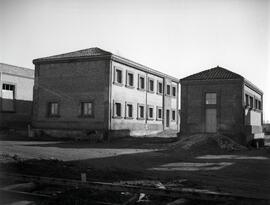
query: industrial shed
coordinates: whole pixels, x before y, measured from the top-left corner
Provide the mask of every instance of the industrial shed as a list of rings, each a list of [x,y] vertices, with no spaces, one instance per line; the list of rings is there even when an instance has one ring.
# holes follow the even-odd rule
[[[37,132],[41,131],[44,133],[55,136],[86,136],[90,133],[97,132],[108,134],[115,137],[131,135],[131,136],[152,134],[168,129],[177,131],[179,128],[178,107],[179,99],[179,79],[142,65],[99,48],[91,48],[33,60],[35,67],[35,75],[33,117],[32,125]]]
[[[34,74],[34,70],[27,68],[11,65],[3,63],[0,63],[0,113],[1,111],[0,118],[0,129],[21,128],[27,128],[27,125],[31,123],[32,105],[33,96]]]
[[[260,89],[240,75],[218,66],[217,67],[191,75],[180,80],[181,86],[181,134],[206,133],[220,133],[230,136],[235,140],[243,144],[251,143],[255,141],[262,141],[264,137],[262,130],[263,114],[263,93]]]

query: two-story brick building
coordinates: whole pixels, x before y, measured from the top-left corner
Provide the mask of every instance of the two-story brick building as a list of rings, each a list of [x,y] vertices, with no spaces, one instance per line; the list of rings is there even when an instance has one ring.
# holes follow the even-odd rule
[[[31,123],[32,105],[33,92],[34,78],[34,70],[26,68],[16,66],[3,63],[0,63],[0,129],[7,128],[27,128],[27,125]]]
[[[181,133],[185,134],[200,133],[222,133],[230,136],[240,143],[245,144],[254,141],[260,141],[265,137],[262,131],[263,115],[263,92],[250,82],[240,75],[220,67],[216,67],[211,69],[200,72],[184,78],[180,80],[181,84]]]
[[[34,128],[55,136],[82,135],[86,135],[94,130],[101,131],[117,136],[126,135],[143,135],[160,132],[166,129],[179,130],[178,107],[178,101],[179,79],[170,76],[132,61],[97,48],[91,48],[72,52],[33,60],[35,67],[35,74],[33,118],[32,124]]]

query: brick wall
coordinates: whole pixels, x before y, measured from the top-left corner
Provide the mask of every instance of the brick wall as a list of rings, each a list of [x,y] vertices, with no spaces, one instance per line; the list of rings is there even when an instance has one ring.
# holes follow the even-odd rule
[[[108,83],[109,67],[109,60],[96,60],[94,61],[76,61],[57,63],[49,63],[36,65],[34,93],[34,103],[33,126],[37,128],[56,129],[83,129],[87,130],[98,129],[103,129],[107,127],[107,118],[108,114],[105,108],[108,104]],[[80,116],[80,102],[89,102],[91,101],[94,105],[94,117],[87,117],[85,118]],[[59,102],[60,108],[60,117],[48,117],[48,102]]]
[[[217,93],[217,102],[216,106],[217,110],[217,131],[221,133],[233,134],[238,133],[242,133],[244,128],[242,101],[242,82],[239,80],[221,80],[217,81],[214,80],[210,81],[186,82],[182,82],[181,87],[181,132],[185,134],[190,133],[201,133],[205,132],[205,92],[213,92]]]

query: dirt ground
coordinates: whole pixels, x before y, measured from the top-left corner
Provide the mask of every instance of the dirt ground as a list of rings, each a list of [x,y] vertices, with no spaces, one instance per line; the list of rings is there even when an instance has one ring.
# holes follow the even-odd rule
[[[264,198],[270,198],[269,192],[270,188],[270,148],[267,146],[263,148],[257,149],[252,148],[235,150],[217,149],[217,144],[214,140],[200,143],[190,147],[179,145],[179,139],[175,138],[126,138],[113,141],[109,143],[92,143],[85,141],[78,142],[70,141],[55,141],[9,140],[5,139],[0,141],[0,172],[12,172],[37,175],[79,179],[82,172],[87,174],[88,180],[97,181],[109,181],[111,182],[127,180],[158,180],[165,184],[171,183],[185,179],[185,186],[209,189],[215,191],[220,191],[232,193],[236,193]]]

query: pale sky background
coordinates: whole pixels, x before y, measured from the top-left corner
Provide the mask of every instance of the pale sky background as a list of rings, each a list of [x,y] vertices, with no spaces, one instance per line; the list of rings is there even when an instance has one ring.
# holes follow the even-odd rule
[[[264,107],[265,119],[270,120],[270,0],[153,0],[50,0],[0,0],[0,62],[26,67],[33,69],[32,59],[36,58],[78,50],[91,47],[99,47],[179,78],[219,65],[242,75],[264,91]]]

